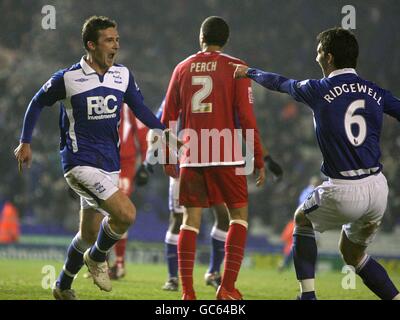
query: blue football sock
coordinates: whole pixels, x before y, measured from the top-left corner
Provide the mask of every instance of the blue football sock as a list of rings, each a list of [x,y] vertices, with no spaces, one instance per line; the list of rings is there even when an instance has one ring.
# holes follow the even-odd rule
[[[317,248],[315,239],[314,230],[310,227],[296,227],[293,236],[293,256],[296,273],[298,280],[311,279],[315,279],[315,269],[317,257]]]
[[[226,242],[218,240],[213,237],[211,239],[212,244],[211,248],[210,263],[208,271],[209,273],[218,272],[219,274],[221,265],[224,259],[225,253],[225,247],[224,249],[225,243]]]
[[[57,280],[57,287],[58,287],[62,290],[66,290],[71,289],[72,283],[74,279],[75,276],[68,275],[65,271],[64,268],[59,275],[58,279]]]
[[[365,285],[380,298],[384,300],[392,300],[399,292],[389,277],[385,269],[375,260],[371,256],[366,256],[359,265],[356,270],[358,274],[362,279]]]
[[[165,251],[168,269],[169,278],[177,278],[178,276],[178,261],[177,248],[177,244],[175,244],[165,243]]]
[[[90,254],[91,259],[98,262],[102,262],[106,261],[106,259],[108,252],[116,242],[117,242],[122,238],[123,234],[118,234],[113,231],[110,226],[108,222],[108,217],[105,217],[102,222],[96,243],[91,247]]]
[[[68,249],[67,254],[67,258],[64,265],[62,270],[57,280],[58,287],[62,290],[70,289],[75,276],[79,271],[82,267],[84,263],[83,260],[83,254],[87,248],[91,247],[82,240],[79,232],[74,238],[71,243]]]
[[[317,300],[315,293],[315,291],[312,291],[308,292],[302,292],[300,298],[299,296],[298,300]]]

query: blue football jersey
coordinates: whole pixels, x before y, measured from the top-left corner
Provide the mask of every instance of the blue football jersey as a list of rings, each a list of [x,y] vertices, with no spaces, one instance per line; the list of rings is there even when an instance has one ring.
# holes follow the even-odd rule
[[[143,103],[143,98],[131,72],[123,65],[114,65],[102,76],[96,73],[86,62],[83,57],[80,62],[67,69],[56,72],[34,97],[32,101],[41,106],[52,106],[56,101],[60,101],[60,149],[64,173],[76,166],[92,166],[108,172],[114,172],[119,171],[120,167],[118,130],[120,118],[120,110],[124,101],[144,124],[152,128],[165,129],[160,122]],[[20,140],[24,142],[24,137]],[[29,138],[25,138],[28,143]]]
[[[379,144],[384,112],[400,120],[400,101],[388,91],[367,80],[360,78],[354,69],[348,68],[334,71],[328,77],[318,80],[309,80],[299,81],[285,78],[277,74],[265,72],[250,68],[247,75],[260,84],[272,90],[288,93],[295,99],[309,106],[313,112],[316,135],[323,157],[323,161],[321,170],[326,176],[336,179],[359,179],[381,171],[383,166],[380,162],[381,153]]]

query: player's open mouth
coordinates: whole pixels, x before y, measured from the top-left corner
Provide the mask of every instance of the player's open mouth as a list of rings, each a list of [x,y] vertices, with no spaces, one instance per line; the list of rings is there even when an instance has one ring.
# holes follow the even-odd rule
[[[111,54],[109,54],[108,57],[109,59],[113,59],[115,56],[115,54],[113,53]]]

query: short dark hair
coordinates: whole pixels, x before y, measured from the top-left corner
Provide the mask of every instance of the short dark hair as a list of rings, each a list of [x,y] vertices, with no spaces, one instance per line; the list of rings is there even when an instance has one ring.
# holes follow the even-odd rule
[[[220,17],[216,16],[210,16],[203,21],[201,28],[203,35],[203,39],[206,44],[211,45],[216,45],[222,47],[225,45],[229,37],[229,27],[225,20]]]
[[[109,18],[104,16],[90,16],[84,23],[82,29],[82,39],[84,46],[86,50],[90,50],[89,49],[87,45],[88,40],[96,43],[99,37],[99,33],[98,32],[99,30],[103,30],[109,28],[115,28],[117,27],[117,23]]]
[[[327,54],[329,53],[333,55],[334,59],[334,63],[335,67],[339,69],[344,68],[355,68],[357,64],[357,60],[359,53],[359,48],[357,40],[354,34],[348,30],[341,28],[332,28],[322,32],[317,36],[317,40],[321,45],[322,50]]]

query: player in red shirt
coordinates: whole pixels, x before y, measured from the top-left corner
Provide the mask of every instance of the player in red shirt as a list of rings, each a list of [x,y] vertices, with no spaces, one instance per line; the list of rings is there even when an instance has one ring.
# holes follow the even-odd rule
[[[144,162],[146,156],[147,146],[146,136],[149,129],[134,116],[133,112],[124,104],[121,110],[121,118],[119,130],[120,144],[120,161],[121,169],[119,177],[119,187],[129,198],[134,190],[134,184],[136,169],[137,150],[139,150],[141,158]],[[119,279],[125,275],[125,255],[128,233],[126,232],[121,240],[116,243],[114,247],[116,258],[115,264],[109,270],[111,279]],[[139,169],[138,174],[143,171]],[[144,182],[140,180],[139,184]],[[135,137],[137,141],[136,145]]]
[[[229,27],[222,18],[213,16],[208,18],[201,24],[200,35],[200,43],[201,51],[189,57],[176,66],[168,87],[162,121],[167,127],[171,127],[170,121],[176,121],[180,115],[182,130],[180,137],[186,144],[187,148],[180,160],[180,204],[185,207],[183,220],[178,241],[178,261],[184,300],[196,299],[193,284],[193,271],[196,247],[196,240],[200,225],[202,208],[219,204],[226,203],[230,214],[230,224],[225,246],[225,267],[221,285],[217,291],[217,299],[235,300],[243,298],[235,286],[244,253],[248,224],[248,197],[246,176],[237,174],[244,165],[251,165],[252,161],[244,162],[240,140],[235,137],[235,129],[240,127],[246,140],[246,145],[254,150],[254,165],[258,174],[257,179],[257,186],[261,186],[265,179],[264,164],[259,134],[254,116],[251,86],[249,79],[238,81],[233,80],[233,67],[228,63],[242,61],[221,52],[229,37]],[[176,172],[173,165],[166,165],[166,172],[173,176]],[[207,132],[218,139],[213,139],[207,136]]]

